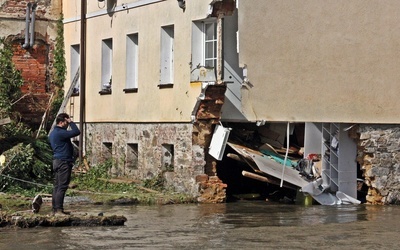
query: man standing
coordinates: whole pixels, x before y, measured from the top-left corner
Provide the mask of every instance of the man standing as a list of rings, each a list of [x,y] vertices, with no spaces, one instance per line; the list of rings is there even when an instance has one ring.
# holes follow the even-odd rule
[[[54,183],[52,197],[53,214],[70,214],[65,212],[63,206],[65,194],[68,188],[70,182],[73,164],[75,160],[74,157],[74,151],[71,139],[72,138],[79,135],[80,131],[75,123],[70,119],[69,115],[65,113],[61,113],[56,118],[56,126],[49,136],[49,140],[53,151],[53,161]],[[71,130],[67,130],[69,126]]]

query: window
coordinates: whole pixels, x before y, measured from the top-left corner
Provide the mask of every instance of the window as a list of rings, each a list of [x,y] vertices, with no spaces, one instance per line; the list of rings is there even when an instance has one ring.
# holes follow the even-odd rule
[[[217,23],[214,22],[210,23],[204,23],[204,32],[203,30],[204,36],[204,66],[206,67],[210,67],[215,68],[216,64],[217,56],[217,43],[216,28],[216,24]]]
[[[127,35],[126,42],[126,88],[123,90],[126,92],[135,92],[137,91],[138,83],[138,34],[129,34],[131,35]]]
[[[74,85],[73,90],[73,95],[79,95],[80,85],[79,71],[80,61],[80,45],[72,45],[71,48],[71,65],[70,67],[71,71],[70,73],[71,85]]]
[[[101,82],[101,89],[100,94],[111,94],[112,78],[112,39],[106,39],[102,41],[102,56],[101,75],[102,73]]]
[[[167,85],[171,86],[173,83],[173,74],[174,70],[173,66],[174,56],[174,26],[166,26],[161,28],[161,60],[160,65],[161,69],[160,70],[160,86],[163,85]]]
[[[112,143],[110,142],[103,142],[102,145],[101,155],[102,161],[106,161],[112,159]]]
[[[192,28],[192,63],[191,81],[215,81],[215,69],[217,62],[217,25],[215,21],[211,20],[205,21],[198,21],[193,23]],[[200,68],[206,68],[206,70],[200,74]]]
[[[130,172],[133,170],[138,169],[138,144],[136,143],[128,143],[127,145],[126,160],[125,164],[126,168],[125,174],[130,174],[126,172]]]
[[[174,145],[172,144],[162,144],[162,154],[161,158],[162,162],[161,167],[162,171],[173,172],[174,170]]]

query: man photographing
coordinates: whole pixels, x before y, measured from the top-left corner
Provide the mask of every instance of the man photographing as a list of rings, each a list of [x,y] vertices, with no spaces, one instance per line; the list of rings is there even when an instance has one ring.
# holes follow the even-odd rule
[[[56,116],[56,126],[50,134],[49,139],[53,152],[53,161],[54,183],[52,197],[52,206],[54,215],[59,214],[70,214],[65,212],[63,207],[65,194],[68,188],[70,182],[73,164],[75,160],[74,155],[74,151],[71,139],[72,138],[79,135],[80,131],[77,126],[66,113],[62,113]]]

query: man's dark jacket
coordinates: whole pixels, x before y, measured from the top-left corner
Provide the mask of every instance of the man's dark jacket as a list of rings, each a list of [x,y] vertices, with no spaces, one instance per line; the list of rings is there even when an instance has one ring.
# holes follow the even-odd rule
[[[71,141],[71,137],[72,138],[79,135],[80,131],[77,126],[74,122],[70,122],[69,124],[71,129],[67,131],[67,128],[63,128],[58,126],[55,126],[54,130],[50,133],[49,138],[50,143],[53,150],[53,158],[56,159],[68,161],[74,161],[73,146]]]

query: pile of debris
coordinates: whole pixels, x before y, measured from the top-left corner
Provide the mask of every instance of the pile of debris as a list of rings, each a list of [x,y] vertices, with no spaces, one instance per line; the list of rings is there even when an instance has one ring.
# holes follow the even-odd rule
[[[234,128],[227,145],[235,151],[235,153],[227,153],[228,157],[247,164],[254,172],[245,171],[241,172],[243,176],[298,191],[299,190],[306,195],[310,195],[319,203],[323,205],[348,204],[360,204],[360,201],[339,191],[331,192],[328,186],[324,185],[322,177],[322,158],[320,154],[312,154],[304,155],[304,148],[297,143],[304,140],[301,135],[292,134],[291,141],[286,137],[287,131],[275,132],[280,128],[274,130],[266,126],[249,128]]]

